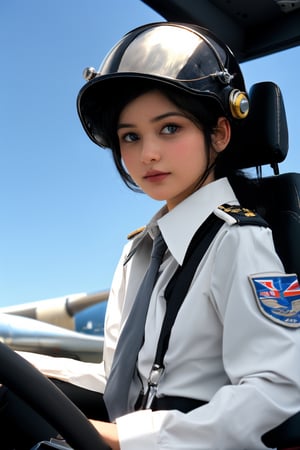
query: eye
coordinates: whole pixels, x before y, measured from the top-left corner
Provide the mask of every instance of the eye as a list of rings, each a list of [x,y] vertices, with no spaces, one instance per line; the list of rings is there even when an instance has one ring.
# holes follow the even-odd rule
[[[170,124],[166,124],[168,125],[164,126],[161,132],[163,133],[161,134],[173,134],[177,132],[179,130],[180,126],[176,124],[172,123]]]
[[[137,134],[133,132],[129,132],[119,137],[120,141],[127,142],[129,143],[137,141],[139,138]]]

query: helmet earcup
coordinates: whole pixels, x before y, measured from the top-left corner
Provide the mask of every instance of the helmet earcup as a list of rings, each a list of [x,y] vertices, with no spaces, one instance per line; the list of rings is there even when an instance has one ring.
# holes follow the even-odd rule
[[[229,95],[229,107],[233,118],[238,119],[242,119],[246,118],[249,112],[249,102],[248,97],[246,93],[241,91],[238,89],[232,89]]]

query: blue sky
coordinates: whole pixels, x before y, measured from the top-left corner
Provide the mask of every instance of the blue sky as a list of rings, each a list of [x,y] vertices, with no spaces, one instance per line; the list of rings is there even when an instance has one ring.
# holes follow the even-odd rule
[[[98,66],[109,49],[129,30],[144,23],[162,19],[139,0],[90,0],[86,2],[78,0],[11,0],[0,2],[0,31],[1,65],[0,77],[1,95],[0,120],[1,125],[0,140],[1,158],[0,195],[2,218],[0,222],[0,306],[61,296],[79,292],[90,293],[108,288],[117,262],[128,232],[146,223],[160,205],[144,196],[131,192],[120,180],[113,165],[109,151],[98,148],[85,136],[75,110],[77,93],[83,84],[82,71],[87,66]],[[290,129],[290,152],[280,171],[300,171],[299,148],[299,114],[300,94],[298,78],[300,59],[300,47],[242,65],[248,89],[254,82],[270,80],[276,82],[283,92]]]

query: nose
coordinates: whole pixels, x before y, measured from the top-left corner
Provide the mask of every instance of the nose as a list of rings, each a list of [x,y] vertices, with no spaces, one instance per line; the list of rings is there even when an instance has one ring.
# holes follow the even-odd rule
[[[141,162],[148,164],[154,161],[156,161],[160,160],[161,156],[160,151],[160,147],[158,141],[153,137],[143,138],[141,156]]]

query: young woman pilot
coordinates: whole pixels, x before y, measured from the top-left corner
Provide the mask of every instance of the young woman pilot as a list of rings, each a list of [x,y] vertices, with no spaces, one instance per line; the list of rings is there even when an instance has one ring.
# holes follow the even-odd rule
[[[165,203],[143,231],[134,236],[126,245],[114,278],[107,311],[105,341],[105,377],[108,381],[104,397],[112,423],[94,422],[95,426],[113,449],[220,449],[265,448],[262,435],[298,411],[300,402],[299,377],[295,364],[299,350],[299,321],[278,323],[272,312],[267,318],[259,307],[259,286],[267,281],[276,285],[286,277],[282,264],[275,252],[270,229],[256,217],[243,226],[238,226],[231,206],[240,204],[243,183],[248,182],[231,169],[227,156],[229,151],[243,151],[241,141],[238,149],[232,149],[232,137],[240,123],[247,115],[249,106],[241,71],[230,50],[208,31],[192,25],[160,23],[141,27],[127,34],[108,55],[98,73],[89,72],[90,79],[78,95],[78,110],[83,125],[89,137],[100,146],[110,148],[118,171],[127,185]],[[183,263],[194,234],[212,213],[225,220],[198,266],[190,286],[173,324],[169,342],[163,358],[163,372],[150,395],[154,361],[166,310],[165,291],[176,271]],[[138,289],[149,262],[152,242],[160,232],[167,246],[152,293],[144,324],[130,314]],[[143,327],[143,339],[134,363],[134,371],[128,388],[122,388],[124,370],[117,347],[129,358],[130,350],[124,346],[127,319],[133,335],[139,327]],[[121,400],[126,390],[126,401]]]
[[[260,217],[245,208],[251,207],[251,199],[243,198],[243,185],[249,181],[232,170],[228,153],[243,151],[243,142],[232,144],[239,123],[247,116],[249,106],[241,71],[230,49],[208,31],[197,26],[177,23],[157,23],[143,26],[128,33],[109,53],[98,72],[88,71],[89,80],[78,94],[78,111],[83,126],[89,137],[98,145],[110,148],[116,167],[125,183],[131,188],[165,203],[144,229],[132,235],[125,246],[113,280],[107,311],[105,329],[104,361],[92,376],[90,365],[78,364],[71,369],[67,363],[56,371],[39,366],[49,377],[62,379],[84,389],[103,394],[110,421],[101,420],[100,403],[98,416],[88,415],[103,438],[112,449],[133,450],[174,449],[264,449],[263,435],[297,412],[300,404],[299,340],[299,316],[295,315],[292,322],[278,319],[275,310],[263,315],[259,288],[279,293],[289,279],[274,249],[271,231]],[[162,365],[155,362],[161,342],[160,335],[164,331],[168,289],[182,271],[194,237],[202,225],[211,217],[221,218],[222,225],[214,236],[197,267],[178,311],[171,323],[167,344],[160,353]],[[147,293],[142,280],[149,265],[153,243],[159,235],[165,246],[149,301],[142,313],[138,309]],[[176,300],[178,284],[169,297]],[[142,298],[138,292],[141,284],[144,290]]]

